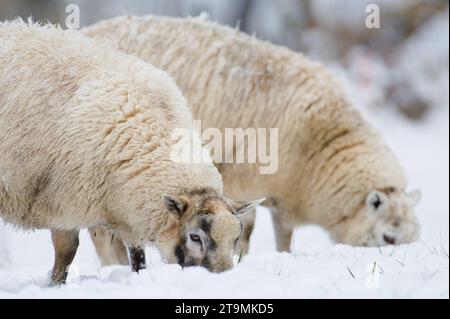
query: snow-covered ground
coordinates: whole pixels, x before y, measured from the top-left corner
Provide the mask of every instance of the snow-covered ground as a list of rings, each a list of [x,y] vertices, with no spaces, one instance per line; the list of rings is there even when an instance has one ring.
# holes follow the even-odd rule
[[[414,124],[386,111],[366,113],[369,120],[383,132],[387,141],[396,151],[409,175],[411,187],[420,187],[423,192],[423,198],[416,210],[422,225],[422,239],[414,244],[395,247],[373,248],[357,248],[341,245],[333,245],[323,231],[315,227],[304,227],[297,230],[293,243],[293,253],[276,253],[269,212],[262,208],[258,212],[256,230],[252,239],[251,253],[232,270],[221,274],[212,274],[199,267],[182,269],[177,265],[163,264],[156,251],[148,249],[148,269],[138,274],[131,273],[128,267],[116,266],[101,268],[87,233],[82,233],[80,247],[66,287],[47,287],[48,276],[53,256],[49,232],[39,231],[27,234],[16,232],[8,227],[0,226],[0,298],[201,298],[348,298],[449,298],[449,116],[447,107],[442,108],[422,123]]]

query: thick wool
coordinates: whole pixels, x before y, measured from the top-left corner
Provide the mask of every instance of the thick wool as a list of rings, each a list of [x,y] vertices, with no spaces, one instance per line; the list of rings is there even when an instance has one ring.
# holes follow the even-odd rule
[[[170,152],[174,142],[170,135],[175,128],[183,128],[192,131],[192,118],[185,100],[172,79],[164,72],[138,59],[113,50],[109,45],[102,44],[73,31],[64,31],[50,25],[40,26],[17,21],[0,24],[0,216],[7,222],[25,229],[49,228],[60,230],[70,230],[104,224],[116,231],[128,244],[138,246],[165,236],[174,236],[175,219],[166,211],[161,198],[163,194],[181,194],[205,188],[222,194],[221,176],[212,164],[179,164],[170,160]]]
[[[370,244],[374,240],[372,231],[376,218],[361,215],[369,192],[376,190],[386,194],[393,204],[388,206],[393,215],[402,215],[408,224],[408,239],[416,229],[414,217],[410,215],[412,201],[403,200],[406,180],[403,170],[396,158],[377,133],[362,117],[349,100],[337,80],[320,65],[289,49],[261,41],[236,30],[196,18],[183,19],[151,17],[121,17],[99,23],[86,29],[85,34],[103,40],[107,40],[118,49],[137,56],[167,71],[174,77],[193,109],[194,118],[202,120],[203,127],[234,128],[279,128],[279,160],[278,171],[271,175],[260,175],[258,164],[219,165],[224,181],[225,192],[238,198],[265,196],[269,197],[273,206],[275,225],[280,234],[287,230],[289,236],[294,226],[307,223],[318,224],[329,230],[334,240],[354,244]],[[288,236],[279,239],[279,247],[284,248],[289,244]],[[352,224],[345,225],[346,220],[356,221]]]

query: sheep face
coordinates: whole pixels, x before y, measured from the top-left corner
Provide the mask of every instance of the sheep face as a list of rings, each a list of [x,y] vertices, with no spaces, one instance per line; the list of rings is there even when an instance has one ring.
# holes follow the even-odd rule
[[[372,190],[367,196],[362,207],[353,217],[345,218],[331,228],[331,237],[337,242],[358,246],[374,246],[397,245],[417,241],[419,237],[420,229],[413,207],[419,202],[421,196],[418,190],[408,193],[393,188],[383,191]]]
[[[169,261],[178,263],[184,267],[189,266],[202,266],[213,272],[223,272],[233,267],[233,257],[236,252],[236,247],[242,233],[243,227],[242,222],[239,216],[255,208],[261,201],[257,201],[236,203],[221,196],[213,192],[206,192],[201,194],[191,194],[187,196],[164,196],[164,204],[168,210],[176,215],[180,222],[180,229],[174,249],[170,256],[168,256]]]

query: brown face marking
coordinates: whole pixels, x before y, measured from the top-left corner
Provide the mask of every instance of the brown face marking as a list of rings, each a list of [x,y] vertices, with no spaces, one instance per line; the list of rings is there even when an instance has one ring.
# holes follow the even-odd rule
[[[184,251],[182,247],[182,244],[180,244],[176,246],[175,251],[174,253],[177,259],[179,265],[184,266],[185,259],[185,255]]]
[[[213,199],[220,199],[220,194],[215,191],[211,189],[205,188],[206,189],[201,189],[193,190],[188,193],[188,197],[193,197],[197,199],[197,207],[201,208],[205,206],[205,203]]]
[[[203,188],[201,189],[197,189],[189,191],[189,195],[191,195],[196,196],[194,195],[203,196],[201,197],[207,196],[212,194],[217,195],[217,192],[212,189],[207,188]]]
[[[205,216],[200,219],[199,224],[199,228],[203,230],[207,237],[208,241],[209,242],[205,243],[206,247],[206,252],[216,250],[218,246],[217,245],[216,241],[211,237],[212,221],[206,216]]]
[[[199,227],[208,235],[210,234],[212,223],[212,221],[207,219],[207,218],[204,217],[200,219]]]
[[[201,265],[209,270],[211,266],[209,254],[207,253],[217,250],[218,247],[216,242],[211,236],[212,223],[214,223],[206,216],[205,216],[200,219],[199,224],[199,228],[203,230],[207,237],[206,250],[204,258],[202,260]]]
[[[235,209],[227,202],[221,198],[219,197],[214,197],[206,199],[205,199],[201,206],[202,206],[202,210],[204,210],[213,214],[221,210],[225,209],[229,211],[230,213],[234,213]]]
[[[213,214],[220,210],[224,208],[232,213],[236,212],[234,208],[227,200],[224,199],[222,195],[213,189],[207,188],[202,188],[200,189],[191,190],[187,193],[189,197],[197,197],[197,211],[200,212],[204,211],[207,213],[211,213]]]
[[[396,189],[393,187],[387,187],[382,189],[381,190],[381,191],[389,195],[389,194],[394,193],[395,193]]]
[[[209,200],[204,203],[205,213],[208,214],[213,214],[219,211],[223,211],[224,209],[228,210],[231,215],[234,211],[233,207],[226,202],[220,198],[214,198]],[[214,245],[209,246],[208,249],[217,249],[217,245],[216,245],[214,240],[211,236],[212,220],[205,218],[201,218],[199,228],[201,228],[205,233]],[[242,220],[236,216],[239,222],[239,234],[234,240],[234,246],[236,246],[244,231],[244,226]]]

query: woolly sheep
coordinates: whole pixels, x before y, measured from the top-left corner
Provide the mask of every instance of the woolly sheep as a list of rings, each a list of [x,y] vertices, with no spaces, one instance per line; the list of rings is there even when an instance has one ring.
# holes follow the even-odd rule
[[[217,164],[223,176],[225,192],[237,197],[268,196],[266,203],[272,213],[279,250],[288,250],[294,227],[304,224],[316,224],[326,229],[335,242],[359,246],[376,246],[407,243],[418,240],[419,228],[413,209],[420,197],[420,191],[406,192],[406,178],[399,162],[377,133],[362,117],[349,100],[338,82],[324,67],[291,50],[262,41],[231,28],[197,18],[135,17],[124,16],[100,22],[83,30],[86,35],[111,42],[118,49],[137,56],[169,72],[174,78],[193,108],[194,118],[202,120],[203,127],[279,128],[279,158],[278,171],[271,175],[259,175],[258,165]],[[253,222],[251,217],[246,222],[244,248],[252,230]]]
[[[235,243],[242,231],[242,225],[238,215],[252,209],[258,202],[234,202],[224,197],[221,176],[212,163],[179,163],[170,156],[176,141],[170,132],[181,127],[192,132],[192,118],[185,100],[171,78],[165,73],[136,58],[128,56],[73,31],[64,31],[50,25],[43,26],[16,21],[0,23],[0,215],[5,221],[23,229],[51,229],[55,252],[55,263],[52,275],[53,284],[63,283],[78,246],[78,229],[100,225],[107,226],[129,247],[132,267],[135,272],[145,267],[145,257],[142,248],[146,243],[153,242],[169,262],[177,262],[184,266],[201,265],[212,271],[222,271],[231,268]]]

